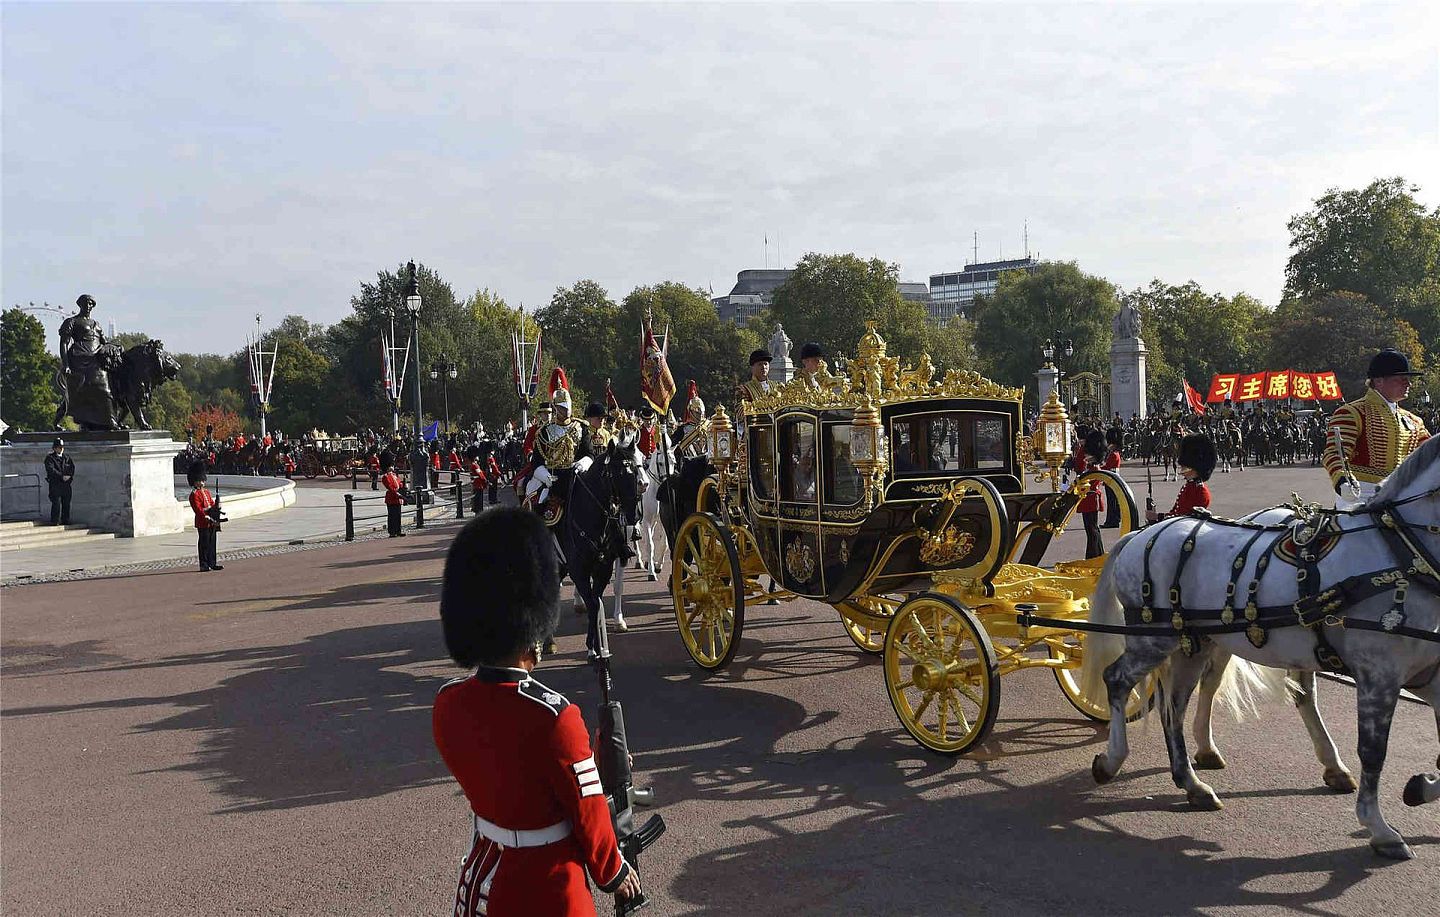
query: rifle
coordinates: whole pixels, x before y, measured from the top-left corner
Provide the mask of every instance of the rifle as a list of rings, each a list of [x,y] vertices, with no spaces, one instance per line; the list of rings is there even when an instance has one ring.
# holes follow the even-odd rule
[[[602,785],[611,811],[612,822],[622,856],[637,870],[639,854],[656,842],[664,833],[666,827],[662,815],[654,814],[640,827],[635,827],[634,804],[650,804],[653,800],[653,790],[634,787],[622,707],[612,695],[613,684],[609,661],[611,656],[604,608],[598,614],[599,655],[595,662],[601,693],[597,763]],[[627,901],[616,898],[615,917],[624,917],[649,903],[643,893]],[[616,613],[620,613],[623,591],[624,560],[617,558],[613,599]]]
[[[219,476],[217,473],[215,484],[214,496],[215,500],[213,506],[205,512],[218,524],[228,522],[228,518],[224,514],[221,505],[221,498],[219,480]]]
[[[1147,483],[1146,510],[1153,512],[1155,509],[1155,504],[1153,498],[1153,487],[1151,464],[1147,461],[1146,465],[1147,479]]]

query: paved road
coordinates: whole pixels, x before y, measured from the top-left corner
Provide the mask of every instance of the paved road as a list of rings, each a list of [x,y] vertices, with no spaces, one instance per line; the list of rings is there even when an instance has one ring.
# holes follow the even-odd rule
[[[630,633],[616,636],[617,672],[640,772],[657,790],[671,831],[642,866],[659,914],[1388,914],[1430,914],[1440,889],[1438,809],[1405,809],[1397,798],[1408,775],[1435,766],[1436,724],[1428,707],[1401,704],[1382,790],[1388,816],[1414,845],[1418,860],[1394,865],[1372,857],[1355,827],[1352,798],[1324,791],[1302,727],[1292,712],[1276,707],[1260,722],[1221,725],[1220,736],[1231,766],[1211,779],[1228,805],[1218,813],[1189,812],[1169,780],[1158,731],[1133,737],[1134,754],[1119,780],[1097,790],[1087,773],[1104,731],[1078,718],[1043,671],[1006,679],[998,728],[977,752],[959,760],[929,755],[909,741],[889,708],[878,663],[852,647],[829,607],[806,602],[753,610],[734,666],[708,678],[689,664],[674,630],[667,596],[630,574]],[[184,572],[4,589],[0,773],[4,785],[3,910],[6,915],[435,914],[445,912],[467,833],[466,808],[430,744],[429,709],[436,688],[457,671],[444,658],[436,615],[437,579],[452,529],[303,553],[236,561],[219,575]],[[546,661],[540,677],[594,711],[594,676],[583,664],[582,621],[566,612],[558,657]],[[1308,473],[1267,471],[1217,481],[1218,506],[1252,490],[1268,503],[1305,484]],[[1326,682],[1322,706],[1352,768],[1355,737],[1350,689]]]

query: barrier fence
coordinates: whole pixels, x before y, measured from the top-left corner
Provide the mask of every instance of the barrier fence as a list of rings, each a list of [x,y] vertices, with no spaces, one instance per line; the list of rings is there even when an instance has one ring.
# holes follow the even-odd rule
[[[397,470],[408,493],[405,506],[414,506],[414,527],[422,530],[425,525],[427,504],[432,507],[432,519],[450,516],[458,520],[464,519],[467,510],[466,501],[470,489],[468,476],[456,471],[444,471],[430,474],[431,481],[439,483],[420,492],[410,487],[411,471]],[[345,493],[345,541],[354,541],[357,524],[385,520],[388,516],[388,509],[383,502],[385,495],[383,491],[370,496]],[[365,513],[367,508],[378,503],[379,513]],[[352,490],[356,489],[357,473],[352,472]]]
[[[25,473],[5,473],[0,488],[3,492],[4,516],[11,517],[24,518],[12,504],[16,499],[15,493],[33,489],[35,493],[35,518],[44,519],[44,512],[42,506],[42,489],[40,476],[35,473]],[[22,479],[33,479],[34,483],[23,483]]]

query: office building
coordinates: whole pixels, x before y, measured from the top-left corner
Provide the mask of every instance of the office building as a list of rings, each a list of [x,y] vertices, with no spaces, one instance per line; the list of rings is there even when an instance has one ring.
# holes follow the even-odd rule
[[[947,324],[957,315],[970,319],[970,307],[977,296],[993,293],[998,284],[999,276],[1007,271],[1020,270],[1033,273],[1040,263],[1032,257],[1019,259],[967,264],[961,272],[930,275],[929,310],[931,322],[938,324]]]

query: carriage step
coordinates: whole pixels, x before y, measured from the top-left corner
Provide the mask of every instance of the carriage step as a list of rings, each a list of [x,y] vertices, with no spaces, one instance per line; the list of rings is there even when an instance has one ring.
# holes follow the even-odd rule
[[[114,533],[97,530],[81,524],[74,524],[66,526],[50,526],[31,521],[27,522],[7,522],[0,526],[0,548],[8,552],[64,544],[92,539],[114,539]]]

